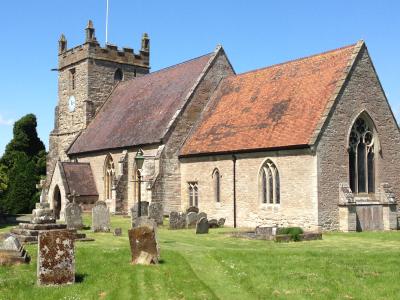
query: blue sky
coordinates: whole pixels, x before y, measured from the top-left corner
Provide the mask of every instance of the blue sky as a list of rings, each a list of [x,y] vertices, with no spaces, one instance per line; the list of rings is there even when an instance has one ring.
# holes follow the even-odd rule
[[[387,96],[398,119],[400,115],[400,87],[398,78],[400,74],[400,1],[233,1],[223,0],[177,1],[125,0],[110,0],[109,42],[138,49],[142,32],[148,32],[151,39],[151,65],[153,71],[212,51],[218,43],[223,45],[235,69],[238,73],[343,46],[364,38]],[[69,47],[81,44],[84,40],[84,29],[88,19],[93,19],[98,40],[103,44],[105,39],[105,0],[72,0],[4,1],[0,3],[0,148],[0,155],[12,136],[12,123],[27,113],[34,113],[38,118],[38,130],[41,138],[48,147],[48,134],[53,128],[54,110],[57,100],[57,74],[50,69],[57,67],[57,40],[62,32],[66,35]]]

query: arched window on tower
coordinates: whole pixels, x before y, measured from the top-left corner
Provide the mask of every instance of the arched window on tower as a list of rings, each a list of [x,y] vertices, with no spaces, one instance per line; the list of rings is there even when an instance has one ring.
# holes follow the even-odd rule
[[[123,74],[122,70],[118,68],[115,72],[114,75],[114,81],[115,83],[119,82],[123,80]]]
[[[259,186],[261,202],[265,204],[280,204],[280,183],[279,174],[278,170],[275,165],[271,160],[267,160],[263,165],[260,171],[260,177]]]
[[[111,155],[107,155],[105,162],[104,175],[105,199],[112,199],[112,191],[114,178],[115,174],[114,163],[112,158]]]
[[[354,194],[367,193],[374,193],[375,189],[375,184],[374,179],[375,173],[374,168],[375,158],[374,160],[375,149],[374,142],[376,137],[374,131],[371,119],[364,114],[356,119],[351,129],[349,140],[349,171],[350,187]]]
[[[218,169],[215,169],[213,172],[212,177],[213,181],[213,185],[214,193],[215,202],[220,202],[220,174]]]

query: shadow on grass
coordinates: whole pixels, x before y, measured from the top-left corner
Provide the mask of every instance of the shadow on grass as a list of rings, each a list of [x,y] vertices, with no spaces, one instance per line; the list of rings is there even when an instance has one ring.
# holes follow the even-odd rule
[[[78,283],[82,283],[84,280],[88,275],[85,273],[76,273],[75,276],[75,282]]]

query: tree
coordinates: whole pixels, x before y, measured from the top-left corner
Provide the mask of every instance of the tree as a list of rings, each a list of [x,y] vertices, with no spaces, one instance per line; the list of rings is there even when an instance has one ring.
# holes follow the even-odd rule
[[[36,189],[36,184],[45,176],[46,170],[46,154],[44,144],[39,138],[36,131],[37,123],[35,115],[29,114],[15,122],[13,130],[13,139],[7,144],[5,152],[0,161],[0,210],[10,213],[25,213],[30,212],[38,198],[39,193]]]

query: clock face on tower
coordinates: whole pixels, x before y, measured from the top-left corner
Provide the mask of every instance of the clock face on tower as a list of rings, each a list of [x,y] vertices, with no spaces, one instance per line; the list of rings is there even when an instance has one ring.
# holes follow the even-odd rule
[[[75,110],[76,101],[74,96],[73,95],[69,97],[68,104],[69,111],[72,112]]]

